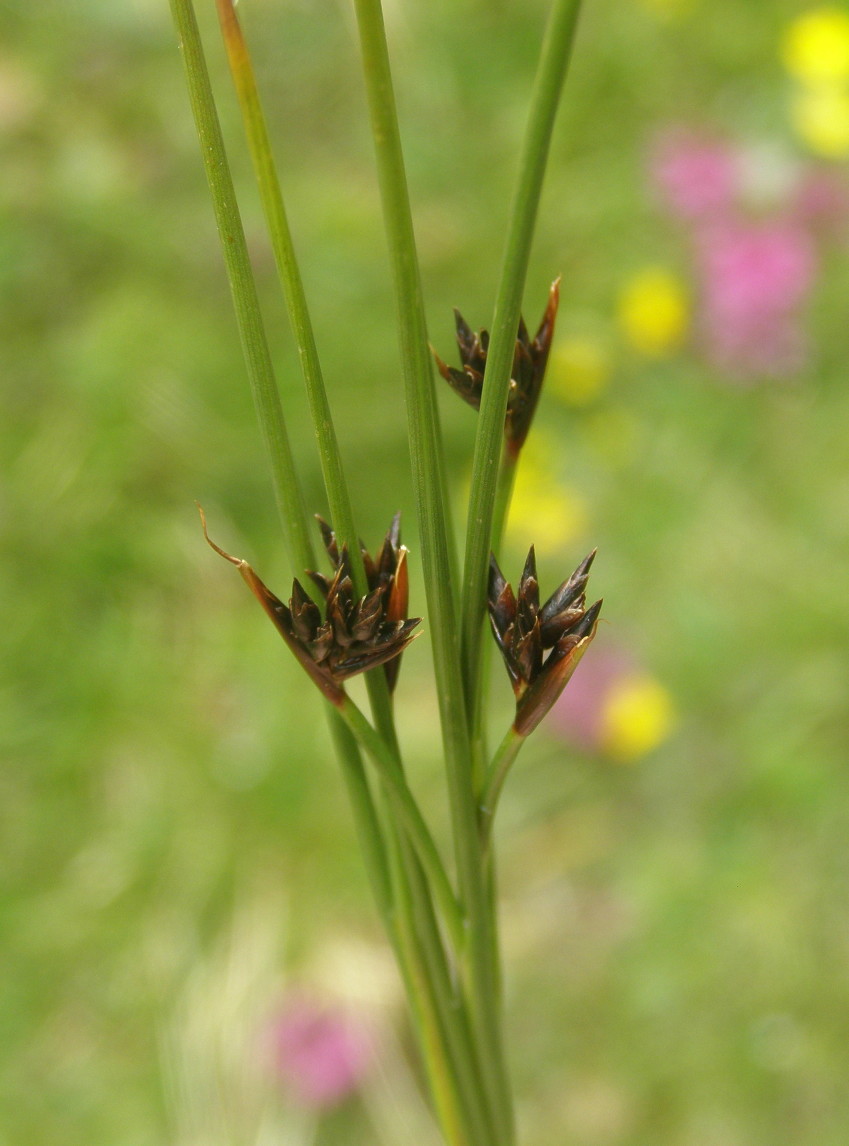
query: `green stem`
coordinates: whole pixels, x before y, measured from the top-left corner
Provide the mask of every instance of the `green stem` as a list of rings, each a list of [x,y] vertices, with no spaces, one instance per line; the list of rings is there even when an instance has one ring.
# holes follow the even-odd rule
[[[414,1026],[439,1117],[453,1146],[467,1146],[473,1139],[484,1115],[475,1100],[480,1090],[473,1077],[474,1055],[464,1023],[464,1014],[453,998],[427,888],[417,864],[412,870],[409,857],[401,858],[401,849],[410,846],[390,830],[390,854],[394,856],[394,889],[389,860],[354,736],[338,712],[329,708],[328,717],[352,806],[372,891],[389,940],[393,947],[414,1016]]]
[[[302,568],[314,565],[303,500],[298,482],[241,220],[194,11],[191,0],[170,0],[183,58],[191,105],[209,185],[240,337],[260,427],[271,468],[274,491],[292,561]]]
[[[298,485],[281,403],[275,380],[257,294],[195,14],[191,0],[172,0],[172,10],[183,56],[191,103],[216,217],[240,335],[260,425],[271,466],[274,488],[292,563],[299,569],[315,568],[315,558],[305,509]],[[377,906],[395,948],[400,941],[393,916],[392,890],[384,837],[355,741],[338,714],[330,714],[330,727],[349,793],[368,874]]]
[[[425,969],[429,997],[434,1008],[442,1038],[444,1063],[455,1090],[464,1121],[468,1128],[468,1135],[463,1141],[468,1146],[473,1143],[487,1144],[494,1140],[495,1132],[481,1082],[479,1059],[472,1035],[465,1003],[450,975],[423,872],[402,856],[397,898],[412,928],[414,955]],[[410,848],[410,840],[405,837],[401,842],[402,847]]]
[[[496,969],[492,959],[492,934],[494,927],[479,850],[471,746],[460,664],[451,539],[430,352],[427,339],[421,285],[380,0],[355,0],[385,225],[394,280],[406,391],[412,466],[416,492],[430,624],[459,883],[468,922],[466,973],[489,1104],[496,1113],[497,1143],[513,1142],[513,1119],[500,1030]]]
[[[312,324],[264,115],[248,49],[232,0],[217,0],[220,24],[244,125],[273,251],[302,368],[334,526],[340,539],[359,554],[351,503],[342,469],[341,458],[325,387]]]
[[[511,366],[534,228],[555,117],[571,53],[580,0],[555,0],[543,43],[520,162],[519,178],[512,206],[487,359],[474,453],[465,556],[463,606],[463,664],[467,699],[476,697],[480,670],[481,628],[485,607],[488,562],[491,544],[499,458],[501,454]]]
[[[396,876],[392,881],[384,838],[355,739],[338,712],[329,714],[330,726],[348,789],[372,891],[404,977],[440,1117],[452,1146],[488,1141],[478,1083],[474,1075],[475,1057],[462,1007],[454,997],[425,878],[406,840],[395,840]],[[293,562],[302,569],[315,564],[305,511],[298,489],[248,256],[191,0],[174,0],[173,11],[184,55],[191,99],[200,138],[244,349]],[[334,524],[342,541],[347,541],[363,584],[362,564],[305,299],[250,65],[230,6],[224,1],[220,9],[233,67],[289,311],[302,360]],[[379,669],[384,694],[375,707],[387,741],[374,733],[373,746],[388,767],[383,779],[403,808],[401,819],[426,858],[446,922],[458,946],[464,939],[459,909],[426,827],[403,781],[385,679]]]
[[[488,760],[486,718],[490,680],[489,666],[494,642],[486,641],[482,633],[482,644],[480,674],[480,682],[475,699],[475,718],[473,724],[474,773],[475,790],[480,793],[484,780],[484,770]],[[497,484],[492,532],[492,551],[498,556],[507,520],[518,464],[518,456],[506,450],[502,453]]]
[[[491,536],[491,553],[499,554],[509,516],[509,510],[515,485],[518,467],[521,454],[515,454],[505,450],[502,454],[496,487],[496,491]]]
[[[481,835],[487,849],[491,840],[492,825],[499,798],[509,770],[526,738],[517,734],[512,725],[497,749],[486,774],[480,804]]]
[[[446,714],[452,740],[462,739],[465,714],[446,678],[458,661],[458,640],[453,593],[455,557],[448,508],[450,503],[445,482],[442,448],[419,269],[380,3],[379,0],[355,0],[385,224],[397,304],[401,357],[406,390],[411,458],[420,530],[428,609],[441,709]]]
[[[364,856],[366,871],[379,914],[390,939],[395,937],[396,929],[390,868],[382,831],[369,786],[359,749],[352,733],[338,713],[331,706],[328,710],[328,722],[354,814],[359,843]]]
[[[232,0],[217,0],[219,19],[271,242],[293,334],[298,350],[333,527],[340,543],[348,546],[355,589],[360,597],[368,591],[353,510],[325,385],[308,305],[283,198],[265,118],[248,47]],[[390,694],[381,668],[366,677],[370,700],[378,727],[389,744],[398,751]]]
[[[429,900],[422,897],[415,876],[408,878],[409,867],[400,850],[409,843],[397,836],[391,839],[396,880],[395,897],[398,907],[398,925],[395,952],[404,980],[414,1019],[414,1024],[439,1122],[450,1146],[485,1145],[489,1140],[479,1129],[482,1116],[479,1112],[481,1088],[466,1080],[466,1072],[473,1062],[470,1046],[458,1046],[457,1037],[464,1033],[459,1020],[463,1015],[455,1003],[445,974],[441,973],[441,951],[435,956],[427,936],[433,932],[427,906]]]
[[[452,1078],[473,1133],[468,1142],[484,1146],[498,1140],[490,1109],[482,1101],[479,1058],[469,1026],[464,1004],[451,985],[438,930],[433,919],[429,893],[421,872],[405,853],[407,840],[414,845],[442,914],[455,951],[460,951],[465,941],[464,922],[434,845],[393,753],[355,704],[347,696],[340,713],[378,769],[407,837],[398,841],[396,856],[396,897],[400,906],[399,923],[407,941],[404,955],[413,970],[423,963],[427,970],[424,983],[419,983],[419,990],[425,990],[438,1020],[446,1061],[438,1066],[437,1074],[443,1086]],[[404,911],[413,915],[414,931],[409,917]],[[445,1125],[446,1133],[451,1134],[451,1126]]]
[[[440,907],[451,940],[457,950],[462,950],[465,939],[464,921],[435,844],[414,798],[398,765],[397,758],[380,735],[348,696],[337,709],[350,729],[376,766],[408,835],[429,878],[436,900]]]

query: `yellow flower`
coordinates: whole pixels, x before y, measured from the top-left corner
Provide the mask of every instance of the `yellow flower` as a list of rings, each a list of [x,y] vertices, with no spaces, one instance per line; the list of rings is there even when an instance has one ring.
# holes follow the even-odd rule
[[[613,685],[605,699],[602,717],[602,747],[614,759],[624,763],[631,762],[651,751],[666,739],[670,733],[674,722],[674,706],[669,692],[650,675],[624,676]]]
[[[610,358],[606,348],[600,341],[588,336],[573,335],[562,339],[556,343],[548,364],[548,388],[559,398],[571,405],[581,407],[591,404],[605,388],[609,380],[611,368]]]
[[[581,498],[560,481],[555,463],[556,450],[553,442],[535,430],[522,451],[508,520],[507,541],[521,550],[526,550],[529,544],[534,543],[538,555],[558,553],[584,532],[587,519],[585,504]]]
[[[636,350],[650,357],[662,357],[671,353],[681,344],[689,325],[689,304],[685,287],[677,276],[662,267],[646,267],[631,278],[621,293],[618,310],[619,323],[627,339]]]
[[[801,89],[794,93],[791,105],[791,119],[796,133],[810,149],[819,155],[830,158],[836,158],[849,154],[849,86],[829,83]]]
[[[782,59],[787,70],[796,78],[809,85],[817,85],[849,80],[849,13],[835,6],[824,6],[810,10],[796,18],[788,27],[785,33],[782,46]]]

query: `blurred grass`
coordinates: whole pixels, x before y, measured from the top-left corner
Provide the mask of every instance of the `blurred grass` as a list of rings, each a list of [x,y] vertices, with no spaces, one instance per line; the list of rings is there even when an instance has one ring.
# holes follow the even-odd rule
[[[283,592],[288,581],[165,4],[79,2],[43,11],[12,5],[1,10],[0,133],[3,148],[0,336],[4,672],[0,689],[3,844],[0,1143],[131,1146],[190,1141],[163,1041],[180,1043],[181,1020],[203,967],[215,1018],[217,950],[244,939],[244,912],[272,933],[266,978],[270,1011],[286,980],[314,974],[324,952],[350,940],[380,943],[317,703],[241,585],[202,545],[193,500],[204,502],[213,534]],[[847,531],[845,317],[849,265],[844,247],[828,257],[812,313],[815,365],[792,383],[739,390],[712,376],[691,351],[657,364],[617,349],[610,387],[584,410],[545,395],[539,418],[557,445],[558,477],[583,500],[586,522],[541,569],[545,586],[599,544],[595,584],[607,601],[601,642],[628,646],[671,692],[679,716],[675,735],[632,770],[572,754],[544,735],[520,762],[504,802],[502,877],[514,1062],[529,1143],[642,1146],[844,1146],[849,1129],[844,1050],[849,1037]],[[588,2],[542,210],[526,314],[535,320],[553,274],[564,272],[561,331],[596,329],[614,346],[616,297],[628,273],[650,261],[684,265],[678,237],[645,196],[644,145],[658,127],[683,119],[792,146],[777,45],[795,2],[654,5]],[[329,1],[247,4],[243,15],[277,130],[284,184],[363,535],[374,546],[398,507],[416,553],[392,306],[349,11]],[[450,351],[452,304],[475,326],[487,323],[543,4],[387,5],[433,341]],[[295,423],[305,426],[305,405],[222,69],[221,110],[231,139],[282,385]],[[443,800],[424,645],[408,653],[398,697],[417,785],[438,823]],[[441,409],[457,487],[465,481],[475,415],[446,393]],[[364,1103],[341,1110],[318,1132],[320,1144],[375,1141]],[[316,510],[325,511],[309,431],[295,441]],[[397,984],[382,972],[368,990],[392,1004]]]

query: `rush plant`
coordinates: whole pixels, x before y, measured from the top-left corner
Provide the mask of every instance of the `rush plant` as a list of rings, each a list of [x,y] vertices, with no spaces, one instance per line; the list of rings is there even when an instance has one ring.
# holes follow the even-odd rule
[[[514,593],[496,563],[517,465],[539,398],[556,318],[560,280],[553,284],[541,324],[532,338],[519,314],[549,143],[575,32],[579,0],[553,0],[530,104],[492,324],[477,334],[456,314],[460,366],[447,365],[430,351],[380,0],[354,0],[395,294],[426,599],[425,626],[432,644],[454,852],[452,864],[441,854],[405,773],[402,732],[396,729],[392,700],[402,653],[420,630],[418,617],[408,617],[408,557],[396,515],[379,552],[372,557],[360,542],[266,124],[247,46],[231,0],[217,0],[219,19],[306,387],[332,522],[312,526],[302,498],[192,1],[171,1],[246,362],[294,578],[288,602],[275,595],[247,563],[208,539],[214,550],[234,564],[297,660],[326,700],[328,719],[354,813],[374,898],[402,975],[437,1120],[450,1146],[515,1146],[516,1133],[502,1028],[492,824],[499,795],[516,753],[556,700],[594,636],[601,602],[587,607],[585,592],[593,553],[541,604],[533,547]],[[436,405],[436,373],[479,410],[461,577],[459,573]],[[486,611],[516,697],[516,717],[493,755],[485,748]],[[347,679],[364,672],[371,713],[365,714],[346,693]],[[320,533],[331,573],[320,572],[312,537]]]

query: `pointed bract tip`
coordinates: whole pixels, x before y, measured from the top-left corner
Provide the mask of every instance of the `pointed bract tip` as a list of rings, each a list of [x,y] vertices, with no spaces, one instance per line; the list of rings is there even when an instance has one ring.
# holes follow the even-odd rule
[[[569,636],[576,636],[582,639],[586,637],[594,634],[597,624],[603,602],[603,599],[599,599],[587,609],[580,621],[569,631]]]
[[[393,549],[399,549],[401,544],[401,511],[399,510],[394,515],[389,529],[386,535],[390,542]]]
[[[596,547],[583,559],[574,572],[573,577],[579,577],[588,573],[589,570],[593,563],[598,551]]]
[[[243,567],[246,563],[244,560],[234,556],[226,551],[218,545],[210,538],[207,527],[206,517],[203,509],[199,502],[196,503],[201,522],[203,534],[207,543],[215,552],[228,561],[238,567]]]
[[[441,358],[435,349],[431,346],[431,352],[436,366],[439,373],[444,379],[450,383],[452,382],[451,368]]]

